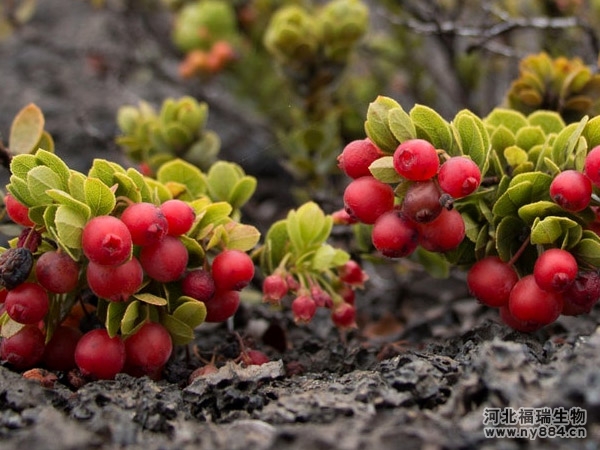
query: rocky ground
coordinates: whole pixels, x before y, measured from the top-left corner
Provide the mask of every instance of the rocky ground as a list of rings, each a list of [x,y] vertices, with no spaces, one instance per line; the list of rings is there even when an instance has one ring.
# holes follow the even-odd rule
[[[556,324],[530,335],[514,332],[499,323],[494,312],[479,306],[466,292],[463,274],[457,273],[447,280],[435,280],[415,269],[399,273],[370,268],[370,286],[359,300],[359,329],[341,334],[323,314],[304,327],[294,325],[287,311],[275,311],[260,305],[245,305],[235,319],[234,329],[248,345],[268,353],[271,363],[247,368],[233,362],[240,351],[238,337],[224,325],[199,327],[196,342],[176,354],[161,381],[119,375],[116,380],[88,383],[76,390],[65,374],[46,386],[0,366],[0,449],[138,449],[151,450],[212,449],[383,449],[414,448],[439,449],[498,448],[596,449],[600,440],[600,327],[600,309],[583,318],[561,318]],[[210,102],[212,127],[221,135],[226,156],[243,164],[249,172],[267,177],[273,162],[267,156],[272,141],[259,120],[246,112],[224,91],[182,82],[176,77],[177,58],[167,44],[168,21],[160,14],[138,14],[113,7],[94,11],[86,1],[55,0],[40,3],[35,18],[0,46],[0,129],[5,137],[14,113],[30,101],[39,104],[47,118],[47,128],[55,138],[58,152],[75,168],[84,171],[93,157],[123,159],[113,140],[117,132],[113,117],[119,106],[143,100],[160,103],[164,97],[191,94]],[[587,439],[486,439],[483,433],[484,409],[584,408]],[[188,384],[190,371],[217,353],[220,371]],[[260,211],[265,216],[277,214],[277,202],[264,192]]]

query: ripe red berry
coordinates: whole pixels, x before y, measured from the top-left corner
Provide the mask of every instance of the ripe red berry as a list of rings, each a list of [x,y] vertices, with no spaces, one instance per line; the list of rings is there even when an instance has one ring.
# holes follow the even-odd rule
[[[83,333],[78,329],[73,327],[60,325],[53,333],[50,340],[46,345],[43,356],[43,360],[46,367],[52,370],[67,371],[76,367],[74,355],[77,344]]]
[[[441,166],[438,173],[438,182],[441,189],[456,199],[470,195],[478,188],[481,181],[481,171],[475,162],[469,158],[464,156],[455,156],[445,161]]]
[[[427,223],[419,224],[418,228],[420,237],[419,243],[424,249],[434,252],[444,252],[452,250],[459,246],[465,236],[465,225],[461,215],[456,209],[448,210],[443,208],[439,216],[431,222]]]
[[[395,169],[400,175],[409,180],[416,181],[425,181],[430,179],[437,174],[439,167],[439,159],[435,147],[430,143],[422,139],[411,139],[400,144],[395,151],[393,157],[393,164]]]
[[[24,282],[8,292],[4,305],[8,316],[17,322],[24,324],[36,324],[45,317],[49,309],[49,299],[46,290],[36,283],[28,282]]]
[[[21,203],[11,194],[7,193],[4,198],[4,203],[6,210],[6,212],[11,220],[16,223],[26,227],[31,227],[35,225],[33,221],[29,217],[29,208],[25,205]]]
[[[467,274],[467,285],[472,295],[484,304],[491,307],[500,307],[508,304],[510,293],[512,289],[519,279],[517,274],[513,268],[504,262],[498,256],[489,256],[478,261],[470,268]]]
[[[292,301],[291,307],[293,314],[295,323],[306,323],[310,322],[315,314],[317,307],[316,303],[311,296],[306,293],[302,293]]]
[[[130,260],[118,266],[106,266],[90,262],[87,268],[86,277],[88,285],[92,292],[98,297],[117,302],[128,300],[130,296],[137,292],[142,285],[143,279],[143,272],[142,267],[137,258],[133,257]]]
[[[331,314],[331,318],[334,324],[338,327],[343,329],[352,328],[356,328],[356,311],[355,306],[351,304],[346,302],[341,302],[333,308]]]
[[[383,255],[390,258],[399,258],[408,256],[414,252],[418,245],[419,237],[416,225],[395,211],[391,211],[382,215],[374,224],[371,237],[374,247]]]
[[[172,352],[173,346],[171,336],[165,327],[159,323],[153,322],[147,322],[135,333],[124,340],[126,355],[125,369],[127,373],[137,377],[148,375],[152,378],[159,378],[160,372],[170,357]]]
[[[211,300],[204,302],[207,310],[207,314],[205,321],[210,323],[215,322],[221,322],[225,321],[230,317],[234,315],[238,308],[240,303],[240,293],[236,290],[232,290],[228,291],[217,291]]]
[[[165,236],[162,240],[153,244],[142,247],[139,256],[140,262],[144,270],[149,277],[157,281],[165,283],[175,281],[181,278],[185,272],[189,257],[187,249],[183,243],[176,237],[172,236]]]
[[[274,273],[269,275],[264,279],[262,287],[263,301],[271,303],[279,303],[284,296],[288,293],[289,288],[285,277],[278,273]]]
[[[584,165],[584,171],[587,176],[595,186],[600,187],[600,146],[596,146],[589,151],[586,157]]]
[[[576,212],[581,211],[589,205],[592,193],[592,184],[589,178],[582,173],[574,170],[565,170],[557,175],[552,181],[549,190],[550,196],[556,203],[567,211]]]
[[[114,379],[115,375],[123,369],[126,357],[125,346],[121,337],[117,335],[111,338],[105,329],[95,329],[88,332],[81,337],[76,345],[74,357],[77,365],[82,374],[85,376],[97,379]]]
[[[152,203],[144,202],[130,204],[123,212],[120,218],[130,231],[133,244],[142,246],[149,245],[159,242],[167,234],[168,228],[168,222],[161,209]]]
[[[82,249],[85,255],[89,260],[101,265],[118,265],[124,262],[130,258],[132,250],[132,240],[130,231],[124,223],[119,219],[113,216],[106,215],[92,218],[85,226],[82,233]]]
[[[410,219],[415,222],[422,223],[430,222],[439,216],[443,208],[440,199],[441,193],[437,185],[433,180],[421,182],[416,182],[411,185],[406,192],[402,204],[402,212]]]
[[[564,303],[562,315],[575,315],[586,314],[590,312],[593,306],[597,303],[600,298],[600,274],[596,271],[584,271],[579,272],[574,282],[563,292]]]
[[[71,258],[67,253],[60,251],[50,251],[42,254],[38,259],[35,265],[35,273],[38,283],[48,291],[59,294],[73,291],[77,287],[79,276],[80,267],[78,263]]]
[[[342,152],[337,159],[339,168],[343,171],[350,177],[354,179],[364,176],[370,176],[371,174],[369,167],[374,161],[384,156],[380,149],[368,138],[353,141],[346,145]]]
[[[238,250],[224,250],[213,259],[211,268],[212,274],[217,290],[225,291],[234,290],[240,290],[247,286],[253,278],[255,269],[253,261],[248,254]]]
[[[522,278],[516,283],[511,292],[508,305],[510,314],[520,321],[540,325],[546,325],[555,321],[561,313],[563,305],[563,299],[562,295],[558,293],[545,291],[539,287],[535,280],[534,275],[530,274]]]
[[[533,332],[543,327],[543,324],[538,323],[534,322],[524,321],[518,319],[513,316],[510,312],[508,305],[499,307],[499,316],[503,323],[515,330],[521,332],[528,333]]]
[[[189,204],[179,199],[171,199],[163,203],[160,208],[168,223],[168,234],[174,236],[179,236],[185,234],[191,229],[196,217],[195,212]]]
[[[349,215],[366,224],[373,224],[379,216],[388,211],[392,210],[394,203],[394,192],[391,186],[380,181],[370,176],[365,176],[352,181],[347,185],[343,195],[344,206]]]
[[[0,359],[7,362],[17,370],[21,370],[31,368],[41,360],[44,350],[45,337],[42,331],[35,325],[26,325],[13,335],[7,338],[3,338],[0,343]]]
[[[576,260],[572,254],[566,250],[556,248],[552,248],[543,252],[541,256],[536,260],[533,271],[536,282],[541,289],[551,292],[561,292],[567,289],[576,278],[578,271],[578,265]]]
[[[211,299],[216,290],[214,281],[210,272],[202,269],[196,269],[188,272],[186,274],[182,281],[182,293],[185,295],[200,301],[206,301]]]

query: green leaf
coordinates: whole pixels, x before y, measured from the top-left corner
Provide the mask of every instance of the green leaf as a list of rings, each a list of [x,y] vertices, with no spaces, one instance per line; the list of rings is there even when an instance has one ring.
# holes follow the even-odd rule
[[[233,164],[223,161],[219,161],[211,167],[207,175],[207,180],[209,195],[215,201],[225,201],[229,202],[229,199],[234,186],[237,182],[239,177],[237,170]]]
[[[505,193],[501,195],[493,206],[492,213],[496,216],[504,217],[517,214],[518,208],[524,204],[528,203],[528,199],[531,198],[531,194],[533,187],[532,183],[528,181],[525,181],[516,185],[509,187]]]
[[[127,303],[127,307],[125,311],[121,320],[120,328],[123,335],[127,335],[131,334],[138,324],[144,321],[147,316],[147,310],[143,311],[143,305],[139,301],[135,300]]]
[[[36,145],[35,148],[42,149],[47,151],[51,153],[54,153],[55,148],[54,141],[52,137],[48,132],[44,130],[41,137],[39,141]]]
[[[173,312],[173,317],[178,320],[184,323],[192,329],[194,329],[200,325],[205,321],[207,313],[206,307],[204,303],[190,297],[182,296],[177,301],[182,303]]]
[[[469,111],[463,110],[457,114],[452,124],[452,128],[460,147],[462,154],[467,155],[481,168],[486,160],[490,144],[490,139],[481,120]]]
[[[30,170],[27,176],[27,183],[29,191],[35,200],[35,205],[41,205],[51,203],[52,200],[46,192],[51,189],[65,190],[67,185],[63,185],[61,178],[51,169],[45,166],[37,166]]]
[[[565,123],[559,113],[555,111],[541,110],[536,110],[527,117],[529,124],[533,126],[537,126],[541,127],[544,133],[549,134],[553,133],[558,134],[565,127]]]
[[[380,181],[391,184],[400,182],[402,178],[395,169],[393,163],[393,156],[383,156],[374,161],[369,167],[369,169],[374,177]]]
[[[81,248],[81,237],[83,229],[87,222],[87,217],[81,210],[72,208],[66,205],[60,205],[56,211],[56,214],[54,220],[58,237],[63,246],[74,249],[78,249]]]
[[[84,194],[86,202],[90,209],[93,216],[108,215],[114,208],[116,204],[116,200],[115,195],[110,188],[98,179],[94,178],[87,178],[84,183]]]
[[[195,228],[200,229],[212,224],[221,224],[227,222],[232,211],[232,208],[230,204],[226,202],[216,202],[208,205],[196,214],[201,217]]]
[[[153,305],[158,306],[167,306],[167,301],[166,299],[150,293],[138,293],[133,295],[133,299],[134,298],[144,303]]]
[[[260,264],[263,271],[267,274],[271,274],[280,263],[288,252],[290,239],[287,229],[287,220],[279,220],[272,224],[266,234],[263,249],[261,255],[261,260]]]
[[[84,217],[87,222],[91,216],[91,209],[87,204],[80,201],[76,199],[68,193],[64,191],[56,189],[52,189],[47,191],[47,193],[56,203],[61,205],[65,205],[76,211]]]
[[[8,192],[9,192],[20,202],[24,204],[29,207],[31,207],[38,204],[39,199],[33,196],[29,190],[28,185],[26,181],[13,175],[10,178],[10,183],[7,187]]]
[[[45,120],[42,112],[39,107],[31,103],[18,112],[11,125],[8,144],[10,151],[14,155],[31,153],[37,149],[37,144],[41,139],[43,132]]]
[[[131,200],[132,202],[137,203],[142,201],[142,197],[139,189],[136,183],[125,173],[116,172],[113,177],[116,185],[116,189],[113,195],[116,200],[116,197],[125,197]]]
[[[581,135],[586,139],[589,149],[591,149],[599,145],[600,145],[600,116],[595,116],[588,121]]]
[[[553,215],[563,215],[566,211],[553,201],[543,200],[523,205],[518,210],[518,215],[523,221],[529,225],[532,225],[537,218],[541,218]]]
[[[401,107],[396,101],[388,97],[382,96],[378,96],[375,101],[370,103],[367,112],[365,126],[365,130],[366,134],[377,147],[385,153],[390,154],[394,152],[399,144],[398,141],[390,129],[390,125],[388,119],[388,115],[390,110]]]
[[[558,165],[562,167],[563,165],[568,159],[573,152],[579,139],[582,134],[587,122],[587,115],[578,123],[573,123],[564,128],[558,135],[553,143],[552,152],[552,160]]]
[[[428,274],[435,278],[444,279],[449,277],[450,271],[450,265],[443,255],[439,253],[430,252],[419,246],[414,254],[420,265],[426,270]]]
[[[326,216],[317,204],[313,202],[307,202],[297,209],[289,212],[287,218],[287,223],[288,233],[293,246],[297,251],[302,252],[314,245],[320,245],[328,238],[333,226],[333,221],[331,216]]]
[[[15,176],[24,180],[26,180],[28,172],[39,164],[35,155],[29,154],[20,154],[14,156],[11,161],[10,165],[10,169],[12,176]]]
[[[577,260],[584,262],[596,267],[600,267],[600,238],[594,233],[588,233],[584,232],[583,237],[574,248],[570,250]]]
[[[76,171],[72,170],[69,178],[68,185],[68,192],[76,199],[82,202],[86,201],[84,190],[84,185],[88,177],[81,173]]]
[[[566,217],[548,216],[542,219],[536,218],[531,229],[531,244],[552,244],[556,242],[567,233],[570,228],[581,227],[578,223],[573,220]]]
[[[528,156],[526,151],[515,145],[505,148],[503,155],[509,165],[513,167],[516,167],[528,161]]]
[[[100,179],[103,183],[110,187],[115,184],[114,177],[115,173],[125,173],[125,169],[115,163],[102,159],[97,158],[93,160],[92,166],[88,172],[88,176],[92,178],[96,178]]]
[[[496,229],[495,238],[496,236],[496,249],[499,256],[503,261],[509,261],[514,253],[518,250],[521,245],[519,241],[518,237],[523,236],[523,232],[527,229],[526,225],[518,218],[514,216],[506,216],[501,220]]]
[[[256,246],[260,239],[260,233],[258,229],[250,225],[236,223],[234,227],[227,229],[227,248],[243,251],[248,251]]]
[[[410,116],[400,105],[389,110],[387,117],[390,131],[398,142],[401,143],[407,140],[416,138],[417,132]]]
[[[516,145],[525,150],[529,150],[536,145],[542,145],[546,140],[546,136],[543,131],[541,127],[537,126],[527,126],[522,128],[517,132],[516,137]]]
[[[417,131],[417,137],[428,141],[433,144],[436,148],[448,151],[452,148],[453,140],[450,125],[436,111],[429,107],[417,104],[410,110],[410,116]]]
[[[505,149],[510,146],[515,145],[516,139],[515,134],[505,126],[501,125],[492,132],[491,139],[491,144],[493,149],[501,155]]]
[[[311,265],[312,269],[319,272],[323,272],[329,269],[340,266],[346,263],[350,258],[349,254],[340,249],[337,249],[329,245],[321,245],[314,254],[311,260]]]
[[[67,165],[64,161],[54,154],[48,151],[40,149],[35,153],[36,160],[39,165],[44,165],[50,168],[60,178],[62,183],[61,185],[63,189],[67,189],[68,183],[70,176],[71,171]]]
[[[251,198],[255,191],[257,184],[257,179],[251,176],[244,176],[235,183],[230,192],[229,198],[229,202],[234,209],[239,209]]]
[[[483,119],[485,123],[494,127],[498,127],[503,126],[507,128],[515,135],[522,128],[528,125],[528,120],[523,114],[515,110],[503,108],[495,108],[488,116]]]
[[[106,317],[105,324],[108,334],[112,337],[116,336],[120,329],[122,319],[128,306],[128,303],[122,302],[108,302],[107,314]]]
[[[194,333],[193,328],[183,321],[171,315],[164,315],[161,320],[161,322],[169,332],[171,336],[172,341],[174,345],[184,345],[190,342],[194,339]]]
[[[174,159],[162,165],[159,169],[156,175],[157,179],[160,183],[166,184],[170,181],[174,181],[184,184],[189,191],[192,198],[196,198],[207,192],[207,187],[204,174],[195,166],[180,159]]]
[[[140,194],[141,201],[146,202],[153,202],[152,194],[144,176],[138,171],[132,168],[128,168],[126,172],[127,176],[131,179],[136,186]]]

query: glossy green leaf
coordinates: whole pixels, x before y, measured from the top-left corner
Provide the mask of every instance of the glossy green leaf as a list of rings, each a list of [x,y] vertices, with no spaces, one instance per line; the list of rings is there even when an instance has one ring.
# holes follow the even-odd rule
[[[194,339],[194,329],[185,322],[177,318],[172,315],[164,315],[161,320],[161,322],[169,332],[174,345],[184,345],[190,342]]]
[[[516,215],[519,207],[527,203],[530,198],[533,187],[531,182],[527,181],[523,181],[522,183],[512,186],[502,195],[498,199],[494,205],[492,211],[495,216],[506,217],[504,216]]]
[[[449,123],[441,117],[441,115],[431,108],[423,105],[415,105],[410,111],[410,116],[417,131],[417,137],[428,141],[434,145],[438,149],[450,150],[452,148],[453,140],[452,134]]]
[[[536,110],[527,117],[529,124],[533,126],[537,126],[541,127],[544,133],[547,134],[553,133],[558,134],[565,127],[565,123],[559,113],[555,111],[543,110]]]
[[[574,153],[574,158],[573,163],[574,169],[580,172],[584,172],[585,162],[587,156],[588,150],[588,144],[585,137],[581,136],[576,146]]]
[[[192,197],[196,198],[207,192],[207,187],[204,174],[195,166],[180,159],[175,159],[162,165],[159,169],[156,175],[159,182],[164,184],[170,181],[175,181],[184,184],[189,191]]]
[[[37,145],[42,136],[44,127],[45,120],[41,109],[36,105],[32,103],[20,110],[14,118],[11,125],[8,143],[8,146],[12,154],[16,155],[21,154],[31,153],[37,150]]]
[[[197,225],[198,228],[202,228],[208,225],[213,224],[221,224],[227,222],[230,214],[232,213],[232,208],[230,204],[226,202],[218,202],[207,205],[199,214],[201,218]]]
[[[534,221],[538,218],[554,215],[565,215],[565,210],[563,209],[553,201],[542,200],[536,202],[523,205],[518,210],[518,215],[523,221],[529,225],[532,225]]]
[[[400,182],[402,178],[395,169],[393,163],[393,156],[385,156],[379,158],[369,165],[369,169],[374,177],[380,181],[391,184]]]
[[[531,237],[530,239],[532,244],[552,244],[562,239],[569,228],[580,227],[578,223],[573,220],[566,217],[548,216],[542,219],[537,218],[534,222],[531,229]]]
[[[121,327],[121,322],[126,311],[129,303],[121,302],[108,302],[107,312],[106,316],[105,325],[109,336],[113,337],[117,335]]]
[[[407,140],[416,138],[417,132],[410,116],[401,106],[399,106],[389,110],[387,117],[390,131],[398,142],[401,143]]]
[[[110,188],[98,179],[94,178],[87,178],[84,183],[84,194],[86,203],[91,211],[91,215],[94,216],[107,215],[112,212],[116,204],[116,200],[115,195]]]
[[[367,112],[365,126],[366,135],[385,153],[390,154],[394,152],[399,144],[398,141],[390,129],[388,117],[390,111],[395,108],[401,107],[396,101],[388,97],[382,96],[378,96],[375,101],[370,103]]]
[[[125,197],[131,200],[132,202],[137,203],[142,201],[140,190],[134,181],[125,173],[116,172],[113,176],[116,187],[114,194],[115,198],[118,197]]]
[[[53,154],[55,150],[55,146],[54,141],[52,137],[48,132],[44,130],[40,139],[36,145],[36,148],[45,150]]]
[[[204,303],[190,297],[182,296],[177,301],[181,303],[173,312],[173,317],[178,320],[184,323],[192,329],[194,329],[200,325],[205,321],[207,313],[206,307]]]
[[[484,118],[484,122],[494,127],[498,127],[503,126],[509,129],[514,135],[522,128],[528,125],[528,120],[523,114],[515,110],[503,108],[495,108],[489,115]]]

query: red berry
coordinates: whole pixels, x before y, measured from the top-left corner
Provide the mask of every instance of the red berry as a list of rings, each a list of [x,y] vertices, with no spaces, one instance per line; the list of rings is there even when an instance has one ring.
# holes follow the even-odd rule
[[[396,171],[405,178],[414,181],[425,181],[430,179],[437,174],[439,166],[439,159],[435,147],[430,143],[422,139],[411,139],[400,144],[395,151],[393,157],[393,164]]]
[[[247,286],[253,278],[255,269],[253,261],[248,254],[238,250],[224,250],[214,258],[211,269],[213,278],[217,289],[222,291],[235,290],[240,290]]]
[[[278,303],[281,299],[287,295],[289,288],[285,277],[278,273],[274,273],[269,275],[264,279],[262,287],[263,301],[273,303]]]
[[[516,318],[511,314],[508,305],[499,307],[499,312],[500,318],[503,323],[515,330],[520,332],[529,333],[540,329],[543,325],[539,323],[533,322],[523,321]]]
[[[42,254],[38,259],[35,266],[35,273],[38,283],[48,291],[59,294],[73,291],[78,286],[79,272],[80,268],[78,263],[71,258],[68,254],[60,251],[50,251]]]
[[[25,205],[21,203],[11,194],[7,193],[4,198],[4,205],[5,203],[6,212],[12,221],[23,226],[28,227],[32,227],[36,224],[29,218],[29,208]]]
[[[536,282],[541,289],[551,292],[561,292],[568,288],[576,278],[578,271],[578,265],[576,260],[572,254],[566,250],[555,248],[545,250],[535,263],[533,272]]]
[[[120,218],[130,231],[133,244],[142,246],[154,244],[162,240],[167,233],[168,229],[168,222],[161,209],[152,203],[144,202],[130,204],[123,212]]]
[[[388,211],[392,210],[394,203],[394,192],[391,186],[380,181],[370,176],[366,176],[351,181],[347,186],[343,194],[344,206],[349,215],[366,224],[373,224],[379,216]]]
[[[117,335],[111,338],[105,329],[95,329],[88,332],[81,337],[76,345],[74,357],[77,365],[82,374],[85,376],[97,379],[114,379],[115,375],[123,369],[126,357],[125,346],[121,337]]]
[[[422,223],[430,222],[439,216],[443,208],[440,199],[441,193],[436,183],[431,181],[416,182],[411,185],[406,192],[402,204],[402,212],[410,219],[415,222]]]
[[[530,274],[522,278],[516,283],[511,292],[508,305],[511,315],[520,321],[540,325],[546,325],[555,321],[561,313],[563,305],[563,299],[561,294],[553,292],[549,292],[541,289],[536,282],[534,275]]]
[[[334,324],[338,327],[343,329],[356,327],[356,311],[355,306],[351,304],[346,302],[342,302],[335,306],[331,313],[331,317]]]
[[[85,255],[89,260],[101,265],[119,265],[126,261],[130,258],[132,250],[132,240],[130,231],[124,223],[119,219],[113,216],[104,215],[93,218],[85,225],[82,234],[82,248]]]
[[[206,322],[221,322],[226,321],[229,317],[233,316],[239,307],[240,299],[239,291],[235,290],[231,290],[229,291],[217,291],[213,297],[208,301],[205,304],[207,311],[207,315],[205,319]]]
[[[46,345],[43,356],[43,360],[46,367],[52,370],[67,371],[76,367],[75,359],[74,355],[77,344],[83,333],[78,329],[73,327],[60,325],[53,333],[52,337]]]
[[[251,350],[247,350],[243,352],[242,357],[244,364],[249,365],[262,365],[266,363],[270,362],[269,357],[261,351],[252,349]]]
[[[549,190],[551,198],[559,205],[567,211],[576,212],[581,211],[589,205],[592,193],[592,184],[589,178],[582,173],[574,170],[567,170],[558,174],[552,181]]]
[[[343,282],[353,286],[362,287],[367,280],[368,280],[368,276],[362,268],[359,263],[353,260],[349,260],[342,266],[338,270],[340,280]]]
[[[179,236],[185,234],[191,229],[196,217],[195,212],[189,204],[179,199],[172,199],[163,203],[160,208],[168,223],[168,234],[174,236]]]
[[[313,284],[310,288],[310,295],[314,301],[317,307],[324,307],[329,308],[333,305],[333,301],[330,295],[317,284]],[[344,284],[341,286],[345,286],[353,292],[348,284]]]
[[[595,186],[600,187],[600,146],[596,146],[589,151],[586,157],[584,165],[584,171],[587,176]]]
[[[148,276],[157,281],[165,283],[175,281],[181,278],[185,272],[187,266],[189,255],[186,247],[177,237],[171,236],[165,236],[162,240],[154,244],[142,247],[139,257],[141,265]]]
[[[471,294],[484,304],[491,307],[500,307],[508,304],[510,293],[512,289],[518,280],[518,276],[514,269],[496,256],[489,256],[475,263],[469,270],[467,274],[467,284]]]
[[[373,227],[371,236],[374,247],[383,255],[390,258],[399,258],[408,256],[414,252],[418,245],[419,236],[416,225],[395,211],[390,211],[378,218]]]
[[[418,228],[420,236],[419,242],[424,249],[434,252],[444,252],[452,250],[458,247],[465,237],[465,224],[459,212],[456,209],[448,210],[444,208],[438,217],[431,222],[420,224]]]
[[[342,152],[337,159],[339,168],[343,171],[350,177],[354,179],[364,176],[370,176],[371,174],[369,167],[373,162],[383,156],[383,152],[368,138],[353,141],[346,145]]]
[[[7,338],[3,338],[0,344],[0,358],[8,363],[16,369],[21,370],[31,368],[41,360],[44,350],[45,337],[42,331],[36,325],[26,325],[13,335]]]
[[[197,269],[187,272],[182,281],[182,293],[185,295],[200,301],[206,301],[211,299],[215,292],[215,284],[210,272],[202,269]]]
[[[481,172],[477,164],[468,157],[460,156],[455,156],[445,161],[440,167],[437,179],[440,187],[443,191],[456,199],[467,196],[472,193],[478,188],[481,181]]]
[[[4,305],[7,313],[13,320],[22,324],[36,324],[46,316],[49,308],[49,299],[46,290],[36,283],[28,282],[24,282],[8,292]]]
[[[126,360],[125,367],[127,373],[137,377],[147,375],[153,378],[158,378],[160,372],[170,357],[172,352],[173,346],[171,336],[165,327],[159,323],[153,322],[147,322],[132,335],[125,339]]]
[[[334,225],[351,225],[357,223],[357,219],[353,217],[344,209],[340,209],[332,213],[331,216],[333,220]]]
[[[307,323],[311,321],[316,311],[317,307],[316,303],[310,295],[305,293],[301,294],[292,301],[291,307],[293,314],[295,323]]]
[[[600,274],[596,271],[579,272],[574,282],[563,292],[564,303],[562,315],[575,315],[586,314],[590,312],[593,306],[597,303],[600,298]]]
[[[143,279],[143,272],[142,267],[137,258],[133,257],[130,260],[118,266],[106,266],[90,262],[88,265],[86,275],[88,286],[96,296],[112,301],[126,301],[132,295],[138,291],[142,285]]]

